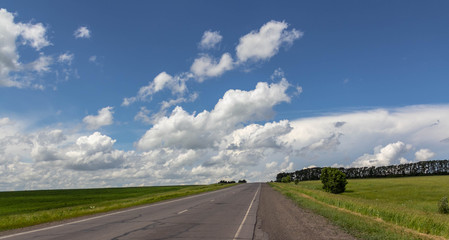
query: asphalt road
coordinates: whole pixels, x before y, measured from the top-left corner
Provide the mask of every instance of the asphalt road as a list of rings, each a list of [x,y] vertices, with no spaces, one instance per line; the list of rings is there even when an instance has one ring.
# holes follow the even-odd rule
[[[59,239],[70,240],[74,239],[91,240],[114,239],[112,240],[133,239],[241,239],[252,239],[254,231],[261,184],[257,183],[247,183],[216,191],[169,201],[144,206],[78,220],[31,230],[27,230],[10,235],[0,236],[0,239],[14,240],[25,239],[42,240]]]

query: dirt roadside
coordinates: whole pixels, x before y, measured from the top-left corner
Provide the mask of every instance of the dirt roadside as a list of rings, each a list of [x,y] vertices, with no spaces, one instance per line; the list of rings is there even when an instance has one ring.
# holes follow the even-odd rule
[[[315,240],[342,239],[355,240],[356,238],[344,232],[325,218],[306,210],[300,208],[280,193],[271,188],[268,184],[262,184],[257,215],[257,220],[254,238],[256,240],[287,240],[292,239],[296,240],[300,239]]]

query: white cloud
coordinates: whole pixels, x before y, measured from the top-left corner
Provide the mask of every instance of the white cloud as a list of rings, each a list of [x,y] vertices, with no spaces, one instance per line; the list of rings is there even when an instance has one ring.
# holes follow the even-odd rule
[[[41,55],[38,59],[28,65],[31,69],[37,72],[46,72],[50,71],[50,66],[53,62],[53,58],[49,56],[47,56]]]
[[[429,149],[421,149],[415,153],[415,160],[418,161],[427,161],[432,159],[435,155],[436,154]]]
[[[411,150],[412,146],[408,144],[404,144],[403,142],[399,141],[398,142],[389,144],[386,147],[378,146],[374,149],[374,154],[365,154],[357,159],[357,160],[353,162],[351,166],[356,167],[382,166],[385,166],[407,162],[407,160],[402,156],[410,150]]]
[[[287,120],[283,120],[279,122],[269,122],[264,125],[255,124],[251,124],[245,127],[238,129],[234,131],[230,134],[222,138],[220,144],[220,148],[229,150],[248,149],[254,149],[259,148],[263,149],[272,148],[281,148],[284,143],[278,138],[288,133],[292,130],[292,128]]]
[[[214,48],[217,44],[221,42],[222,38],[222,37],[218,31],[213,31],[215,32],[209,31],[205,31],[203,35],[199,47],[205,49],[209,49]]]
[[[70,65],[71,65],[72,62],[74,58],[74,54],[72,52],[72,54],[68,52],[65,53],[61,54],[60,54],[58,58],[58,62],[63,63]]]
[[[250,91],[234,90],[228,90],[215,106],[211,112],[204,111],[196,115],[188,113],[180,107],[176,107],[169,117],[163,117],[158,120],[150,130],[141,138],[137,144],[138,148],[144,150],[162,146],[184,148],[206,148],[212,146],[214,142],[235,129],[237,125],[252,121],[264,120],[272,118],[274,114],[272,107],[282,102],[287,102],[291,100],[286,93],[289,83],[285,80],[280,82],[269,85],[263,82],[259,82],[254,90]]]
[[[68,168],[76,170],[93,170],[113,168],[119,167],[123,163],[125,156],[125,151],[115,150],[113,146],[116,140],[109,137],[98,132],[96,132],[89,136],[83,136],[77,139],[76,143],[73,150],[66,153],[66,155],[69,161],[67,165]]]
[[[233,60],[229,53],[224,53],[218,63],[208,55],[204,55],[199,58],[195,59],[191,67],[191,71],[195,74],[200,82],[204,81],[204,78],[209,77],[216,77],[222,75],[226,71],[230,71],[233,67]]]
[[[134,118],[135,121],[140,121],[144,123],[148,124],[152,123],[152,119],[149,115],[151,111],[149,110],[145,107],[141,107],[139,111]]]
[[[373,154],[372,149],[376,146],[386,146],[392,143],[402,142],[407,146],[419,149],[424,146],[436,154],[432,159],[445,159],[448,153],[447,143],[440,141],[446,138],[449,130],[449,105],[420,105],[391,109],[379,109],[328,114],[325,116],[306,118],[290,121],[293,131],[280,138],[292,148],[295,166],[302,167],[310,165],[323,166],[331,166],[336,163],[341,166],[350,166],[359,156],[365,156],[362,160],[374,160],[377,165],[380,147]],[[399,158],[389,158],[391,164],[397,164],[403,162],[407,159],[418,160],[413,151],[410,149],[401,153]],[[439,119],[439,125],[432,125]],[[360,165],[367,162],[360,161]]]
[[[84,118],[83,121],[87,126],[88,129],[94,130],[100,128],[100,127],[109,125],[113,124],[113,107],[108,106],[108,107],[103,108],[98,111],[98,115],[89,115]]]
[[[181,97],[182,98],[173,99],[166,101],[162,101],[161,104],[161,111],[162,111],[170,107],[183,102],[191,102],[195,101],[198,97],[198,93],[192,93],[194,94],[189,94],[191,95],[187,98]]]
[[[75,38],[90,38],[90,31],[86,26],[82,26],[78,28],[74,33]]]
[[[25,24],[21,23],[19,23],[19,25],[21,29],[21,35],[23,38],[26,44],[28,44],[37,50],[39,50],[44,47],[48,46],[51,44],[46,38],[46,29],[43,25],[42,23],[33,24],[29,23]]]
[[[192,102],[196,100],[198,96],[198,93],[193,93],[186,97],[180,97],[175,99],[171,99],[167,101],[163,101],[159,104],[161,105],[159,112],[158,112],[154,114],[149,118],[152,120],[150,120],[152,124],[156,123],[160,120],[158,119],[165,117],[169,108],[178,104],[186,102]]]
[[[147,101],[151,100],[152,95],[167,88],[171,90],[173,94],[178,94],[182,95],[187,89],[185,83],[191,76],[187,73],[180,74],[173,77],[165,72],[161,72],[161,73],[157,75],[149,85],[141,87],[135,97],[125,98],[122,103],[122,106],[127,106],[137,101]]]
[[[239,62],[245,62],[249,60],[257,61],[261,60],[265,60],[270,58],[278,52],[280,47],[284,44],[290,45],[295,40],[301,37],[303,33],[295,29],[289,30],[291,31],[285,30],[288,28],[288,24],[284,22],[270,21],[262,26],[258,31],[253,31],[244,36],[240,38],[240,42],[236,48],[236,52]]]
[[[38,51],[51,44],[46,37],[46,29],[42,23],[30,24],[32,23],[14,23],[14,15],[5,9],[0,9],[0,36],[2,36],[0,39],[0,87],[15,87],[20,88],[37,86],[30,79],[21,77],[20,74],[29,71],[34,71],[41,72],[48,71],[51,58],[41,54],[39,59],[27,64],[24,64],[19,61],[19,53],[17,52],[18,42],[20,42],[25,45],[28,45]]]
[[[11,124],[11,120],[7,117],[3,117],[5,118],[0,118],[0,126],[3,126]]]
[[[341,133],[331,133],[330,136],[327,136],[318,140],[318,141],[312,143],[300,149],[301,152],[311,152],[322,151],[335,150],[338,145],[340,144],[340,140],[339,140],[342,135]]]

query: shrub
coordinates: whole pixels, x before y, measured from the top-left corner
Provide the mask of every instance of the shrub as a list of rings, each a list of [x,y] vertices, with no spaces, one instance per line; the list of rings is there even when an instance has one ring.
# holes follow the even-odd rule
[[[297,185],[300,181],[297,179],[295,179],[294,183]]]
[[[284,177],[283,177],[281,181],[284,183],[288,183],[291,182],[291,177],[292,176],[288,175]]]
[[[341,193],[345,191],[345,187],[347,184],[346,175],[342,172],[340,170],[333,168],[327,167],[322,169],[320,179],[321,180],[323,184],[323,188],[326,192],[330,192],[336,194]]]
[[[438,206],[438,211],[443,214],[448,214],[449,212],[448,198],[446,197],[444,197],[439,201]]]

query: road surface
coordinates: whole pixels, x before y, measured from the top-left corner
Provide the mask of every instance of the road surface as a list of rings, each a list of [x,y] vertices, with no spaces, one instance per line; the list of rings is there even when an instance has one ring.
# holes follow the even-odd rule
[[[59,224],[16,233],[0,237],[0,239],[15,240],[54,240],[58,239],[71,240],[100,240],[105,239],[110,240],[137,239],[180,239],[184,240],[193,239],[252,239],[256,220],[256,215],[261,184],[257,183],[247,183],[216,191],[169,201],[133,208]]]

